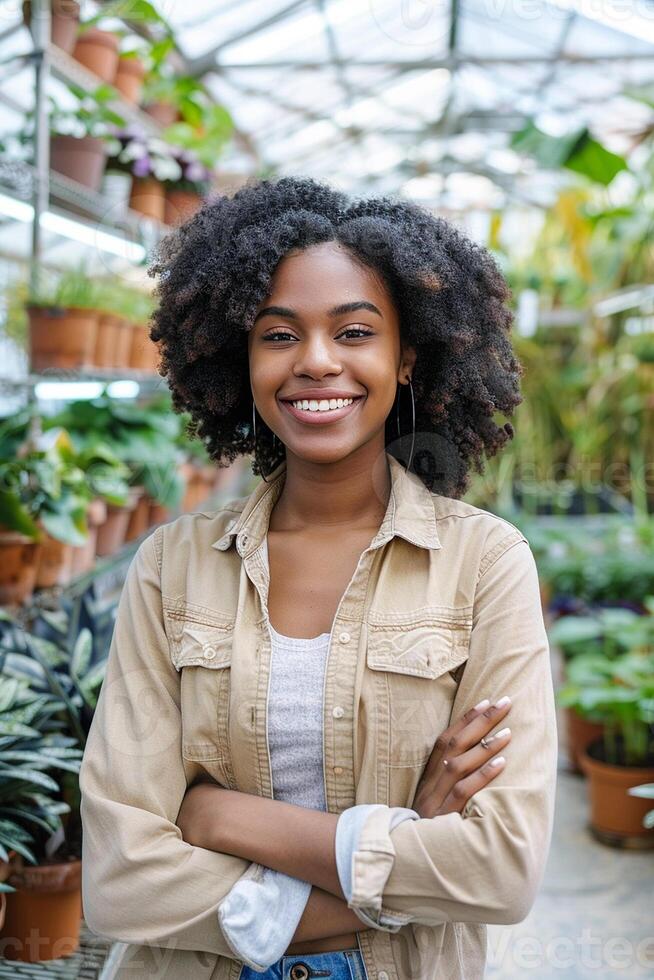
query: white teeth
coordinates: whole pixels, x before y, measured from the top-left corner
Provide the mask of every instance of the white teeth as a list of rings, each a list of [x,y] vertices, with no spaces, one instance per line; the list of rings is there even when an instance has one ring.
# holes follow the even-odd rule
[[[337,398],[339,399],[324,399],[318,400],[314,399],[308,400],[301,400],[290,402],[296,409],[301,410],[315,412],[319,412],[332,410],[350,405],[355,400],[351,398],[345,399]]]

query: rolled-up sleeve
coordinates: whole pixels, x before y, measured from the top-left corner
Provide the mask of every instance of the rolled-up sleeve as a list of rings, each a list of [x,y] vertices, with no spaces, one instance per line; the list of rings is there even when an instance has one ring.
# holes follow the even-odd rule
[[[162,527],[140,544],[128,570],[118,608],[105,676],[86,744],[80,774],[82,838],[82,897],[84,918],[93,932],[118,941],[208,952],[235,958],[220,929],[217,906],[251,865],[249,861],[186,843],[176,822],[187,787],[181,751],[180,678],[171,661],[163,622],[159,568]]]
[[[351,907],[384,909],[410,915],[410,921],[432,926],[447,921],[512,924],[526,918],[542,881],[552,834],[558,750],[554,694],[549,647],[542,611],[536,565],[529,543],[516,531],[506,534],[484,557],[476,587],[469,655],[452,708],[453,721],[486,696],[495,701],[506,694],[512,698],[512,709],[500,724],[510,726],[512,736],[503,753],[507,761],[501,773],[469,799],[462,811],[430,818],[406,819],[392,829],[393,807],[375,807],[363,825],[352,860],[353,883]]]

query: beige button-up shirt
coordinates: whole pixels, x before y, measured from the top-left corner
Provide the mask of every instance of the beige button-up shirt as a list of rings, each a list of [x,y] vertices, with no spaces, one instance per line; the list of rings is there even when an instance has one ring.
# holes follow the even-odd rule
[[[526,917],[541,882],[552,832],[557,754],[554,691],[535,560],[527,540],[513,524],[466,502],[434,494],[387,453],[392,483],[386,514],[341,598],[332,627],[324,684],[324,779],[328,811],[338,814],[360,803],[378,803],[360,832],[353,860],[352,906],[407,918],[397,933],[363,927],[358,936],[369,980],[476,980],[484,975],[487,923],[515,923]],[[269,571],[264,548],[270,515],[286,479],[283,462],[267,482],[216,512],[186,514],[155,530],[139,547],[129,569],[119,605],[107,668],[80,771],[83,830],[83,911],[92,931],[126,943],[118,977],[176,980],[237,980],[241,967],[221,932],[216,909],[238,879],[257,867],[246,860],[187,844],[175,822],[187,787],[198,778],[211,778],[228,788],[273,797],[265,723],[271,656],[267,606]],[[509,694],[514,705],[507,719],[512,731],[503,771],[468,801],[462,813],[406,821],[389,830],[392,807],[411,807],[418,782],[438,734],[477,702]]]

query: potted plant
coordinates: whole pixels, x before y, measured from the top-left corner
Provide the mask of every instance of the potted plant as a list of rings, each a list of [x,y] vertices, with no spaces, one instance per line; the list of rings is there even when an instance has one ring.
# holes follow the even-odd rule
[[[127,17],[132,24],[145,25],[167,35],[171,35],[171,29],[169,24],[148,0],[140,0],[136,3],[131,3],[126,11],[123,0],[112,0],[102,4],[100,9],[94,16],[87,18],[80,27],[78,40],[73,55],[106,82],[114,82],[119,65],[119,49],[121,40],[129,33],[123,30],[111,31],[101,29],[101,25],[113,22],[113,18]]]
[[[79,618],[70,603],[62,603],[57,615],[41,611],[33,618],[29,634],[15,623],[6,623],[1,645],[5,658],[4,674],[27,678],[32,689],[41,695],[48,693],[56,697],[58,706],[57,727],[70,744],[83,751],[106,667],[106,659],[104,655],[94,661],[94,636],[88,628],[79,629]],[[60,787],[63,798],[70,808],[63,820],[66,837],[66,852],[81,857],[81,822],[79,812],[79,789],[75,770],[62,774]]]
[[[585,670],[576,663],[577,657],[587,654],[615,658],[639,646],[643,629],[648,630],[651,619],[644,604],[639,604],[639,608],[645,609],[645,616],[635,610],[621,607],[602,607],[580,604],[575,615],[564,615],[549,626],[549,640],[558,645],[563,655],[563,671],[565,680],[574,682],[577,677],[577,672]],[[587,745],[601,737],[604,730],[602,712],[587,705],[583,713],[567,702],[567,688],[556,694],[565,711],[570,760],[574,771],[582,772],[581,756]]]
[[[107,83],[113,83],[118,65],[120,37],[111,31],[103,30],[95,26],[99,18],[95,18],[82,23],[79,28],[76,42],[73,49],[73,57],[101,80]]]
[[[78,31],[80,15],[80,4],[75,0],[52,0],[50,13],[51,21],[51,42],[68,54],[73,52]],[[32,21],[32,5],[30,0],[24,0],[22,6],[24,23],[31,29]]]
[[[172,144],[180,148],[176,156],[182,171],[179,178],[167,180],[166,195],[167,201],[166,224],[173,225],[185,220],[193,214],[210,191],[212,174],[232,135],[234,126],[232,117],[224,107],[213,102],[202,89],[184,103],[184,116],[182,120],[172,124],[164,132],[164,137]]]
[[[115,91],[108,85],[99,86],[90,94],[73,83],[69,83],[68,88],[78,101],[73,108],[64,108],[51,97],[49,114],[50,126],[50,162],[52,170],[95,191],[100,187],[105,167],[109,141],[114,131],[126,125],[124,118],[109,106]],[[32,138],[28,131],[27,138]]]
[[[113,84],[127,102],[134,104],[139,104],[144,80],[147,70],[147,66],[138,49],[121,51]]]
[[[612,656],[600,651],[579,654],[569,664],[567,682],[557,693],[560,702],[577,710],[582,715],[592,713],[601,719],[603,727],[602,737],[593,741],[580,753],[580,764],[588,777],[591,808],[590,826],[596,837],[606,843],[626,847],[654,847],[654,834],[642,825],[644,810],[643,802],[634,798],[626,805],[625,798],[628,789],[654,777],[654,739],[652,725],[654,718],[654,616],[637,617],[641,622],[630,630],[633,645],[629,652]],[[654,598],[648,601],[654,610]]]
[[[119,510],[126,507],[130,499],[130,488],[128,482],[130,472],[128,466],[120,460],[110,447],[98,441],[83,448],[76,456],[77,465],[84,471],[92,497],[87,510],[88,538],[84,545],[74,549],[73,566],[73,575],[88,571],[94,566],[99,529],[107,523],[109,506]]]
[[[83,754],[75,738],[62,731],[60,695],[38,683],[39,664],[29,657],[9,652],[15,643],[12,626],[5,617],[0,645],[0,769],[0,854],[6,866],[2,891],[7,893],[5,918],[0,933],[0,945],[5,959],[33,962],[68,956],[78,947],[81,910],[81,863],[79,854],[71,853],[64,840],[62,816],[70,813],[70,805],[63,799],[60,785],[54,775],[57,771],[76,779]]]
[[[153,308],[152,295],[141,290],[134,290],[129,298],[129,316],[132,326],[130,351],[128,364],[132,370],[143,371],[153,373],[157,373],[159,354],[158,347],[150,337],[149,324]]]
[[[164,41],[159,49],[153,50],[153,59],[145,81],[142,96],[145,111],[155,119],[161,126],[166,127],[185,118],[188,112],[193,112],[195,108],[194,103],[206,89],[196,77],[176,74],[170,69],[168,57],[174,45],[172,37]]]
[[[3,488],[0,494],[0,505],[3,524],[7,527],[23,526],[22,533],[41,543],[35,558],[36,569],[30,572],[31,588],[17,595],[15,580],[5,583],[0,595],[6,603],[16,603],[29,598],[34,587],[47,587],[68,582],[72,560],[72,546],[83,544],[86,536],[86,513],[89,497],[89,491],[84,473],[77,467],[67,446],[65,434],[61,434],[56,443],[45,450],[31,449],[25,446],[18,457],[0,460],[0,478]],[[3,567],[2,576],[7,575],[7,569]]]
[[[175,159],[172,147],[161,138],[147,134],[136,125],[131,125],[115,131],[110,146],[110,154],[107,166],[111,173],[126,173],[131,177],[130,208],[163,223],[165,207],[165,195],[164,180],[175,180],[181,178],[181,167]]]
[[[183,485],[177,464],[178,451],[176,441],[180,423],[179,417],[171,411],[169,396],[153,399],[145,406],[110,397],[105,393],[95,399],[82,402],[72,402],[61,412],[44,422],[45,426],[61,426],[69,432],[79,452],[100,445],[112,451],[127,466],[130,498],[123,507],[108,506],[108,527],[102,526],[98,533],[97,553],[101,555],[110,554],[122,545],[128,533],[131,513],[145,493],[168,508],[177,507],[183,491]]]
[[[204,197],[208,195],[211,185],[211,171],[189,150],[181,149],[175,152],[175,158],[179,165],[181,173],[178,179],[165,181],[165,201],[164,220],[166,225],[174,226],[190,218],[200,206]]]
[[[55,282],[42,283],[28,295],[27,308],[29,323],[29,343],[30,363],[32,372],[41,372],[50,369],[87,369],[91,367],[97,332],[98,317],[96,292],[93,280],[82,267],[65,271]]]

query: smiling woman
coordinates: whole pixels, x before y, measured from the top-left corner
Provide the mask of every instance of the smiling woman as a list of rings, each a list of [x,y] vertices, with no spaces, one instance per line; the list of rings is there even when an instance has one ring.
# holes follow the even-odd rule
[[[510,416],[521,400],[518,381],[523,371],[510,344],[509,288],[491,255],[444,220],[411,203],[383,198],[356,201],[308,178],[290,177],[272,181],[252,181],[230,197],[214,197],[191,220],[164,239],[148,272],[157,277],[159,302],[150,336],[160,344],[176,409],[187,410],[216,463],[228,464],[242,454],[255,454],[254,472],[267,475],[299,440],[309,440],[314,458],[357,442],[385,409],[383,441],[390,453],[407,462],[408,445],[397,433],[397,410],[403,435],[412,429],[411,394],[414,398],[415,428],[422,441],[413,469],[431,490],[458,497],[469,487],[469,471],[500,450],[513,435],[511,423],[495,424],[494,413]],[[287,408],[288,400],[319,401],[332,397],[324,388],[357,399],[349,410],[315,407]],[[253,405],[266,424],[253,425]],[[368,378],[351,375],[355,362]]]
[[[552,828],[557,749],[553,688],[535,562],[525,536],[509,522],[460,500],[471,468],[500,449],[514,431],[491,418],[518,405],[520,368],[509,342],[508,288],[491,256],[445,222],[412,205],[382,199],[357,202],[305,178],[251,183],[230,198],[216,197],[164,241],[150,272],[160,275],[152,330],[177,410],[188,410],[213,459],[220,464],[249,453],[263,479],[247,497],[161,525],[136,553],[119,610],[106,675],[80,773],[84,834],[84,914],[94,930],[131,943],[123,977],[137,961],[152,976],[157,947],[169,947],[165,979],[248,980],[331,976],[336,980],[482,979],[487,925],[524,919],[540,883]],[[156,721],[147,745],[139,738],[147,718]]]

